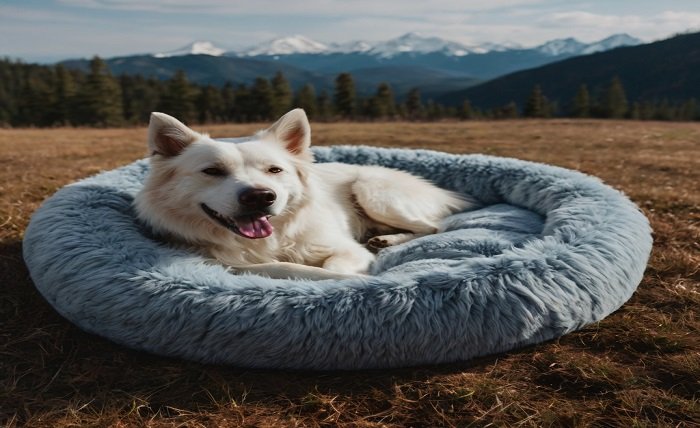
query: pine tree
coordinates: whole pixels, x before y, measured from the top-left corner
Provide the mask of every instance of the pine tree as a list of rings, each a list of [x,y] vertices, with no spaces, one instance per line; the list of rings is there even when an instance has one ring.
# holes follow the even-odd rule
[[[224,120],[224,103],[220,91],[212,85],[208,85],[202,88],[201,88],[195,102],[198,114],[198,123],[216,123]]]
[[[54,89],[53,104],[50,113],[50,120],[51,124],[62,125],[69,125],[73,119],[75,102],[76,88],[76,84],[72,75],[62,64],[55,66],[56,80]]]
[[[353,118],[355,113],[356,94],[354,84],[352,77],[349,73],[342,73],[337,76],[335,83],[334,104],[335,110],[341,117],[346,119]]]
[[[138,84],[135,89],[135,96],[138,101],[134,103],[134,112],[138,121],[141,123],[149,123],[151,112],[156,110],[164,92],[164,87],[163,82],[155,78],[142,79],[139,75]]]
[[[9,126],[11,125],[16,112],[16,104],[17,102],[15,94],[16,88],[14,69],[15,70],[17,66],[6,59],[4,60],[0,60],[0,127]]]
[[[235,121],[236,98],[235,91],[233,85],[230,81],[227,81],[221,89],[222,109],[222,121]]]
[[[4,86],[0,85],[0,128],[11,125],[12,113],[13,107],[11,98]]]
[[[316,115],[318,120],[327,121],[333,116],[333,106],[330,97],[327,92],[324,89],[318,97],[316,105],[317,105],[318,111]]]
[[[663,99],[660,103],[655,106],[653,118],[655,120],[662,120],[666,121],[668,120],[672,120],[674,115],[672,107],[667,99]]]
[[[653,119],[656,113],[656,107],[653,102],[647,101],[641,102],[640,117],[643,120],[649,120]]]
[[[634,120],[642,120],[642,107],[640,102],[634,102],[631,107],[629,113],[629,117]]]
[[[48,126],[53,124],[50,117],[51,108],[53,104],[52,76],[46,74],[34,67],[23,70],[25,73],[18,96],[17,105],[17,116],[16,124],[21,125]]]
[[[511,102],[501,107],[499,114],[502,119],[513,119],[518,118],[519,114],[517,105],[513,100]]]
[[[381,114],[378,102],[375,96],[372,97],[361,99],[359,103],[360,105],[359,112],[362,117],[366,119],[375,120],[381,118]]]
[[[392,90],[388,83],[381,83],[378,87],[376,93],[370,101],[369,116],[375,118],[391,118],[395,116],[396,112],[396,106]]]
[[[413,120],[421,119],[424,114],[424,108],[421,101],[420,91],[416,88],[414,88],[409,91],[405,102],[405,106],[406,112],[408,119]]]
[[[281,71],[278,71],[271,81],[273,96],[273,104],[272,113],[273,117],[280,117],[291,109],[292,101],[292,91],[289,83]]]
[[[257,121],[267,121],[277,117],[273,117],[274,99],[274,94],[270,83],[267,79],[260,77],[255,79],[250,92],[251,102],[249,107],[251,112],[251,119]]]
[[[470,101],[467,99],[465,99],[462,104],[459,111],[459,118],[463,120],[470,120],[475,118],[475,113]]]
[[[109,71],[104,61],[96,56],[90,62],[90,70],[78,96],[79,110],[76,119],[77,123],[98,126],[115,126],[123,123],[123,115],[121,90],[118,84]]]
[[[240,122],[246,122],[260,119],[255,117],[257,114],[256,107],[254,103],[251,91],[246,85],[241,84],[236,88],[234,96],[235,96],[234,120]]]
[[[535,85],[523,108],[523,116],[529,118],[541,118],[548,117],[548,101],[542,92],[540,85]]]
[[[628,103],[622,83],[617,75],[611,81],[609,85],[601,94],[598,107],[600,114],[603,118],[611,118],[615,119],[624,118],[628,110]]]
[[[133,76],[121,75],[120,81],[123,103],[123,115],[126,122],[134,124],[147,123],[151,112],[159,109],[160,99],[164,84],[160,81],[153,79],[146,79],[139,75]]]
[[[195,105],[194,103],[196,95],[195,91],[188,81],[186,75],[183,70],[178,70],[171,79],[167,81],[165,88],[159,103],[158,110],[173,116],[186,123],[190,123],[196,121],[197,117],[195,113]]]
[[[425,109],[426,115],[428,120],[434,121],[442,119],[445,115],[445,111],[444,106],[436,103],[432,100],[428,100],[426,104]]]
[[[310,84],[305,84],[298,92],[294,103],[295,107],[303,108],[309,118],[312,119],[315,117],[317,110],[317,103],[315,91],[314,87]]]
[[[590,97],[588,89],[586,85],[582,84],[579,88],[573,100],[572,105],[571,116],[578,118],[585,118],[590,117],[591,114]]]
[[[397,104],[397,116],[402,119],[406,119],[408,116],[407,110],[406,109],[406,105],[403,103],[399,103],[401,104]]]
[[[136,101],[135,92],[136,81],[139,77],[124,74],[119,77],[119,84],[122,97],[122,115],[126,123],[132,124],[138,122],[136,117],[135,108],[135,103]]]
[[[677,119],[685,121],[692,121],[700,119],[700,111],[697,100],[695,98],[691,98],[680,105]]]

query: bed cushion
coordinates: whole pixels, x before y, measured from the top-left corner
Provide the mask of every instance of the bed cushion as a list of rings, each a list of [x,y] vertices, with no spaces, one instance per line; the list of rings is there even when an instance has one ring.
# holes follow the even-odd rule
[[[367,279],[309,281],[272,279],[253,275],[235,275],[193,251],[156,240],[137,220],[131,203],[149,169],[147,159],[68,185],[46,201],[33,216],[24,238],[24,256],[37,289],[61,315],[85,330],[134,349],[198,361],[248,367],[319,369],[379,368],[453,362],[496,353],[552,339],[602,319],[628,301],[641,279],[653,244],[648,221],[624,195],[592,177],[571,170],[519,160],[478,155],[453,155],[431,151],[340,146],[314,148],[317,161],[380,165],[406,170],[427,178],[445,188],[474,195],[485,207],[446,218],[443,232],[380,251]]]

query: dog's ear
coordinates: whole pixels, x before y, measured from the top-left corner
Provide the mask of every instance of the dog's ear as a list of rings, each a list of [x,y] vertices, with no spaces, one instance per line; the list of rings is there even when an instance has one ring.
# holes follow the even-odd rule
[[[173,117],[163,113],[157,112],[152,112],[150,118],[148,136],[148,142],[149,150],[152,155],[160,155],[168,157],[177,156],[190,144],[202,136],[194,131],[178,120]]]
[[[291,153],[298,156],[308,156],[311,139],[311,133],[309,121],[303,109],[297,108],[285,114],[269,128],[262,132],[262,136],[272,138],[277,142],[283,145]]]

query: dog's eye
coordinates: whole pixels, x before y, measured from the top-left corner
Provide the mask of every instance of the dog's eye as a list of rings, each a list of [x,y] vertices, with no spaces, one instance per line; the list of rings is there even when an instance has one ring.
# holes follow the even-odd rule
[[[274,166],[273,166],[268,169],[269,174],[270,173],[275,174],[279,173],[283,171],[281,168]]]
[[[208,167],[210,168],[203,169],[201,172],[207,175],[214,176],[218,177],[227,175],[227,171],[222,168],[216,167]]]

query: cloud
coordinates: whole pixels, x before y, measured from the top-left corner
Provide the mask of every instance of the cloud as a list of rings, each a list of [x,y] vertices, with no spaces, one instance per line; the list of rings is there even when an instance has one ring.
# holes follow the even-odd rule
[[[69,13],[36,9],[28,9],[4,5],[0,5],[0,16],[2,24],[5,25],[9,23],[18,21],[31,23],[42,22],[66,22],[75,23],[82,22],[82,19]]]
[[[95,53],[104,56],[173,50],[196,39],[211,40],[231,49],[243,48],[272,38],[294,34],[302,34],[323,42],[342,42],[353,40],[380,41],[413,31],[470,44],[514,42],[524,46],[533,46],[555,38],[574,37],[586,42],[599,40],[612,34],[624,32],[649,41],[694,28],[700,29],[700,6],[687,5],[688,10],[665,10],[662,4],[639,2],[633,13],[627,13],[621,6],[597,5],[598,1],[494,0],[486,2],[467,2],[460,0],[411,1],[407,0],[308,0],[301,5],[297,2],[221,0],[56,0],[41,7],[17,1],[11,6],[0,5],[0,54],[27,56],[81,56]]]
[[[135,11],[151,11],[165,13],[223,13],[261,15],[285,14],[292,15],[323,15],[356,14],[363,15],[384,14],[398,16],[421,13],[431,14],[449,12],[460,13],[489,11],[518,6],[540,4],[546,0],[492,0],[488,2],[466,2],[459,0],[442,0],[422,1],[388,0],[383,1],[369,0],[307,0],[301,6],[299,2],[271,0],[244,1],[236,0],[203,0],[196,2],[188,0],[58,0],[62,4],[73,7]]]
[[[655,21],[661,25],[666,26],[675,26],[681,28],[685,28],[689,29],[692,28],[696,29],[700,28],[700,13],[685,12],[677,11],[667,11],[662,13],[659,17],[655,18]]]
[[[538,24],[544,27],[559,29],[575,29],[577,33],[589,35],[589,37],[603,37],[610,34],[627,32],[633,35],[637,34],[649,39],[654,39],[667,36],[674,33],[694,28],[700,28],[700,13],[690,12],[666,11],[652,16],[599,14],[583,11],[569,11],[565,12],[556,12],[547,14],[538,20]]]
[[[347,41],[351,38],[372,41],[378,41],[401,35],[409,31],[415,31],[430,36],[436,36],[460,42],[469,45],[487,42],[500,43],[515,42],[534,45],[552,35],[544,35],[534,29],[527,23],[520,23],[484,21],[480,16],[450,16],[446,14],[436,19],[430,19],[386,17],[350,17],[334,22],[331,28],[324,27],[312,28],[307,29],[307,35],[318,40],[330,42],[342,42]],[[348,34],[352,35],[349,39]]]

